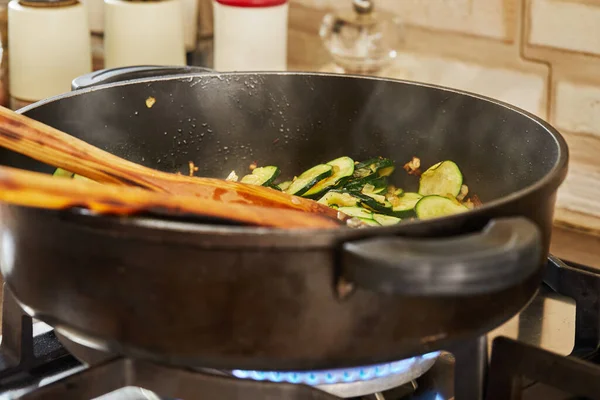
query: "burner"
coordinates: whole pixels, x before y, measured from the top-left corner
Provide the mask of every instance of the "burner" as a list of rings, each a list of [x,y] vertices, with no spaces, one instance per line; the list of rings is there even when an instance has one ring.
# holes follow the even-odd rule
[[[111,354],[104,354],[104,359],[83,365],[77,362],[78,354],[72,353],[50,327],[24,314],[7,287],[4,292],[2,337],[0,351],[0,399],[40,400],[50,398],[87,399],[100,397],[104,400],[149,400],[153,394],[186,399],[197,398],[200,389],[204,397],[216,400],[244,399],[333,400],[343,398],[437,400],[454,398],[458,400],[496,400],[520,395],[525,400],[566,400],[566,393],[585,395],[600,400],[598,382],[600,367],[581,358],[599,363],[600,302],[597,296],[600,286],[600,273],[585,267],[570,267],[550,256],[544,284],[538,294],[539,298],[520,314],[517,339],[497,338],[493,341],[491,363],[488,364],[487,336],[465,338],[441,352],[435,352],[395,362],[353,368],[310,371],[278,371],[186,369],[135,359],[121,358]],[[552,298],[552,289],[560,294],[574,299],[576,315],[572,315],[574,324],[575,349],[568,358],[540,347],[547,317],[564,318],[563,314],[546,309],[547,299]],[[571,349],[563,349],[565,355]]]
[[[405,384],[419,377],[432,367],[441,352],[433,352],[424,355],[389,363],[353,368],[312,371],[298,371],[292,372],[233,370],[232,375],[238,378],[261,381],[282,382],[297,384],[306,384],[340,397],[356,397],[385,390]]]

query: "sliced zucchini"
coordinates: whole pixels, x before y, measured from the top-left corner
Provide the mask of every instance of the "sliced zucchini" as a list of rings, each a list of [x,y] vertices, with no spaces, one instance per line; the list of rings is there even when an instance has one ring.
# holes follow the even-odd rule
[[[468,211],[468,208],[457,201],[450,198],[437,195],[432,195],[428,196],[425,196],[420,200],[417,203],[415,207],[415,211],[418,218],[423,219],[428,219],[446,216],[460,213]]]
[[[452,161],[444,161],[434,165],[421,174],[418,193],[424,196],[433,195],[456,197],[460,192],[463,181],[463,176],[457,165]]]
[[[368,176],[368,177],[360,179],[356,179],[352,178],[344,185],[344,189],[351,191],[355,191],[360,192],[366,184],[368,184],[374,180],[373,176]]]
[[[392,203],[393,205],[392,210],[395,215],[402,217],[406,217],[410,216],[414,214],[414,209],[416,205],[423,196],[417,193],[411,192],[407,192],[400,196],[394,199]]]
[[[395,169],[395,166],[392,165],[387,167],[381,168],[377,171],[378,176],[381,177],[386,177],[391,175]]]
[[[326,191],[338,185],[342,179],[351,176],[354,171],[354,161],[348,157],[341,157],[326,163],[333,167],[332,175],[324,179],[317,183],[305,193],[302,196],[309,197],[322,196]]]
[[[373,218],[379,225],[384,226],[394,225],[400,222],[401,220],[402,219],[396,217],[375,213],[374,212],[373,217]]]
[[[381,157],[376,157],[356,164],[355,169],[358,170],[365,169],[369,169],[373,172],[376,172],[381,169],[389,167],[394,165],[394,162],[392,160]]]
[[[357,218],[360,220],[364,223],[369,226],[381,226],[376,220],[367,218]]]
[[[91,182],[97,182],[93,180],[86,177],[80,175],[74,174],[73,177],[74,180],[79,180]]]
[[[285,192],[289,194],[296,195],[300,196],[306,192],[311,188],[318,182],[332,175],[333,167],[330,165],[324,164],[320,164],[315,166],[304,172],[299,176],[294,179],[291,184]]]
[[[286,191],[290,186],[292,182],[293,181],[284,181],[277,185],[276,185],[278,189],[282,191]]]
[[[347,192],[343,192],[334,190],[331,190],[318,200],[319,203],[324,204],[331,207],[352,207],[356,206],[360,203],[360,199]]]
[[[53,174],[53,176],[59,177],[72,178],[74,174],[61,168],[57,168]]]
[[[388,188],[387,177],[380,177],[382,178],[377,178],[370,181],[364,184],[360,190],[362,193],[366,193],[383,194]]]
[[[362,169],[367,168],[371,165],[378,162],[381,158],[380,157],[376,157],[364,161],[358,162],[356,162],[355,167],[356,171],[358,171]]]
[[[373,179],[378,177],[382,177],[389,176],[393,172],[394,168],[394,163],[392,160],[379,157],[380,158],[375,158],[356,164],[355,167],[353,177],[355,179],[361,179],[368,178]]]
[[[391,208],[393,206],[386,199],[384,195],[373,193],[363,193],[364,196],[367,196],[372,199],[376,201],[387,208]]]
[[[279,168],[275,166],[256,167],[252,172],[252,174],[246,175],[242,178],[240,182],[243,183],[262,186],[268,186],[276,179],[280,172]]]
[[[377,212],[384,213],[388,213],[391,211],[392,205],[389,201],[386,200],[385,196],[371,193],[367,194],[361,194],[354,194],[361,199],[361,206]]]
[[[404,190],[400,188],[397,188],[393,185],[389,185],[386,189],[386,194],[385,192],[386,197],[388,200],[396,197],[400,197],[404,194]]]
[[[356,217],[362,219],[373,219],[373,213],[370,211],[366,209],[359,207],[341,207],[337,210],[351,217]]]

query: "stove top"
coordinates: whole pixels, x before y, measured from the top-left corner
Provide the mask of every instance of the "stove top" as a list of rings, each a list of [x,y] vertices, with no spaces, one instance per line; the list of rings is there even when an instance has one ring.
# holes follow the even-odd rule
[[[323,371],[292,371],[288,372],[235,370],[227,371],[181,369],[139,360],[115,357],[90,366],[78,361],[62,344],[51,327],[25,315],[6,287],[3,308],[2,339],[0,346],[0,399],[86,399],[99,398],[104,400],[171,399],[301,399],[422,400],[535,399],[560,400],[588,398],[600,399],[600,358],[597,351],[600,341],[600,272],[583,266],[568,266],[550,256],[544,283],[535,299],[519,314],[499,328],[485,336],[466,340],[448,351],[432,353],[395,362],[358,368]]]

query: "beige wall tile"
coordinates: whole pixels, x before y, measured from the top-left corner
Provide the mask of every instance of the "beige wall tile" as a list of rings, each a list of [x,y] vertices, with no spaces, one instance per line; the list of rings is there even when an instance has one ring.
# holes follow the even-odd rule
[[[578,134],[562,130],[562,133],[566,140],[569,147],[570,155],[570,159],[569,172],[567,178],[559,190],[557,200],[557,207],[573,212],[595,217],[600,218],[600,173],[600,138],[594,136]],[[589,228],[598,227],[598,219],[594,220],[589,220],[585,223]],[[558,219],[562,220],[562,214],[557,212]]]
[[[540,116],[545,118],[546,108],[546,76],[540,73],[526,72],[514,69],[500,68],[493,67],[451,59],[417,54],[401,53],[394,66],[386,74],[390,76],[406,79],[431,83],[462,89],[497,99],[515,105]]]
[[[376,6],[394,13],[402,17],[407,24],[433,29],[457,32],[497,39],[506,40],[513,40],[516,26],[515,10],[520,0],[378,0]],[[341,9],[350,8],[351,0],[292,0],[292,3],[299,4],[312,8],[325,9]]]
[[[568,0],[530,0],[530,21],[529,44],[544,46],[589,53],[600,54],[600,1],[588,2]]]
[[[600,136],[600,86],[593,85],[589,85],[567,81],[556,81],[555,94],[553,123],[559,128],[567,131],[574,132],[588,133]]]
[[[436,29],[452,31],[498,39],[509,40],[514,39],[514,9],[519,1],[515,0],[380,0],[381,7],[393,11],[402,17],[409,24]]]
[[[567,178],[563,184],[559,189],[557,199],[557,207],[567,210],[594,216],[600,217],[600,202],[598,201],[600,194],[600,167],[593,165],[584,165],[579,163],[577,159],[572,158],[569,171]]]

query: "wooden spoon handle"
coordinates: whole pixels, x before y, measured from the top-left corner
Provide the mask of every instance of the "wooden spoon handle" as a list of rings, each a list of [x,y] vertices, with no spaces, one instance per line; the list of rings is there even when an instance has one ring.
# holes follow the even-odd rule
[[[99,182],[141,187],[152,191],[195,196],[205,199],[233,203],[249,204],[270,207],[298,210],[322,214],[334,219],[337,214],[335,210],[311,200],[294,196],[265,187],[209,178],[183,176],[159,171],[136,164],[104,151],[59,130],[0,106],[0,146],[4,147],[52,166],[59,167]]]
[[[100,182],[138,186],[157,191],[166,191],[160,186],[144,178],[152,174],[153,170],[123,159],[89,144],[81,140],[33,119],[17,113],[4,107],[0,107],[0,146],[7,148],[52,166],[60,167],[70,171]]]
[[[129,215],[147,211],[152,212],[158,210],[167,211],[171,214],[189,214],[238,221],[247,224],[288,229],[297,228],[337,228],[348,218],[338,219],[319,214],[314,214],[298,211],[239,204],[229,204],[219,201],[203,199],[193,196],[178,196],[135,188],[55,177],[44,174],[0,166],[0,201],[16,205],[52,209],[66,209],[72,207],[84,207],[101,214]]]

